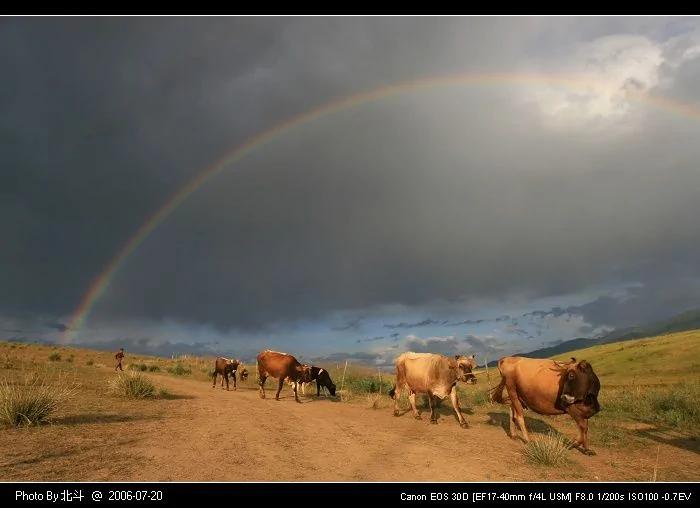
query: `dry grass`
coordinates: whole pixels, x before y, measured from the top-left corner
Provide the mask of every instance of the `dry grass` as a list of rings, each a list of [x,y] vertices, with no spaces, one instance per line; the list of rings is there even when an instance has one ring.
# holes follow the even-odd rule
[[[126,373],[120,374],[112,380],[109,385],[110,392],[116,395],[132,399],[143,399],[156,397],[157,390],[154,384],[145,376],[139,373],[131,373]]]
[[[25,377],[21,382],[11,383],[6,380],[0,381],[0,422],[8,426],[37,425],[47,422],[50,418],[75,392],[75,388],[69,385],[61,385],[57,386],[49,384],[35,375]]]
[[[569,446],[565,438],[558,433],[550,432],[546,435],[537,437],[529,442],[525,447],[523,452],[527,460],[531,463],[544,466],[558,466],[568,461],[567,457]]]
[[[630,419],[668,427],[697,435],[700,428],[700,381],[691,381],[665,387],[633,386],[622,389],[613,389],[601,393],[601,404],[604,411],[612,417],[619,419]]]

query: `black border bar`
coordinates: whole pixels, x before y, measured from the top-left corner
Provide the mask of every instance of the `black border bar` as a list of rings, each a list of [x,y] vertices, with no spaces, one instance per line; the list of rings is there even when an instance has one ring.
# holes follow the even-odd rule
[[[0,483],[0,506],[71,505],[113,505],[188,506],[215,503],[238,506],[242,503],[258,503],[268,501],[280,501],[308,506],[321,502],[345,504],[363,502],[393,505],[468,506],[524,505],[531,506],[577,505],[656,506],[666,505],[693,506],[697,504],[700,493],[700,483],[373,483],[313,483],[309,482],[269,483],[207,483],[193,482],[169,483],[147,482],[83,483],[79,482],[37,483]]]

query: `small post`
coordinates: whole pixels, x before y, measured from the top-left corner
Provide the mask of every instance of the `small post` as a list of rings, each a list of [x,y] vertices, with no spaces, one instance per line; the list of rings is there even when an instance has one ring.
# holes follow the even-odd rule
[[[341,393],[342,393],[344,385],[344,380],[347,367],[347,365],[348,361],[346,359],[341,384]]]
[[[485,362],[485,369],[487,378],[488,392],[488,399],[490,404],[494,403],[493,402],[492,400],[491,387],[490,377],[488,369],[488,359],[486,355],[487,354],[484,354]]]

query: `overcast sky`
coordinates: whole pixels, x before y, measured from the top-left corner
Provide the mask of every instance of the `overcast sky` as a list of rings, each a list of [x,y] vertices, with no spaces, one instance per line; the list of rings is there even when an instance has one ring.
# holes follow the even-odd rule
[[[404,349],[506,355],[672,315],[700,305],[700,18],[546,18],[5,18],[0,26],[0,338],[56,340],[93,281],[145,220],[201,171],[252,136],[329,101],[418,78],[485,72],[576,76],[573,87],[556,81],[461,82],[400,93],[324,116],[283,133],[207,182],[162,223],[121,266],[82,327],[62,336],[70,342],[168,354],[172,350],[250,356],[267,347],[293,352],[303,358],[323,357],[383,363]],[[639,97],[660,96],[684,105],[672,110]]]

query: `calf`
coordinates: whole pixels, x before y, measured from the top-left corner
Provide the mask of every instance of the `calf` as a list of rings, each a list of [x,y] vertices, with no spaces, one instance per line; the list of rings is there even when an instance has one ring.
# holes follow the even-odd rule
[[[215,361],[213,376],[213,388],[215,388],[217,376],[221,374],[221,385],[223,389],[224,378],[226,382],[226,390],[229,390],[229,375],[233,377],[234,390],[237,390],[236,375],[237,371],[241,365],[240,361],[236,359],[229,359],[222,357],[218,357]],[[247,379],[248,373],[244,367],[241,371],[241,380]]]
[[[333,383],[327,370],[316,366],[310,366],[310,381],[316,381],[317,393],[318,398],[320,395],[321,387],[325,387],[333,397],[336,393],[336,385]],[[299,382],[298,384],[301,388],[302,393],[305,397],[305,388],[311,382]],[[288,378],[286,380],[290,386],[294,387],[295,382]]]

